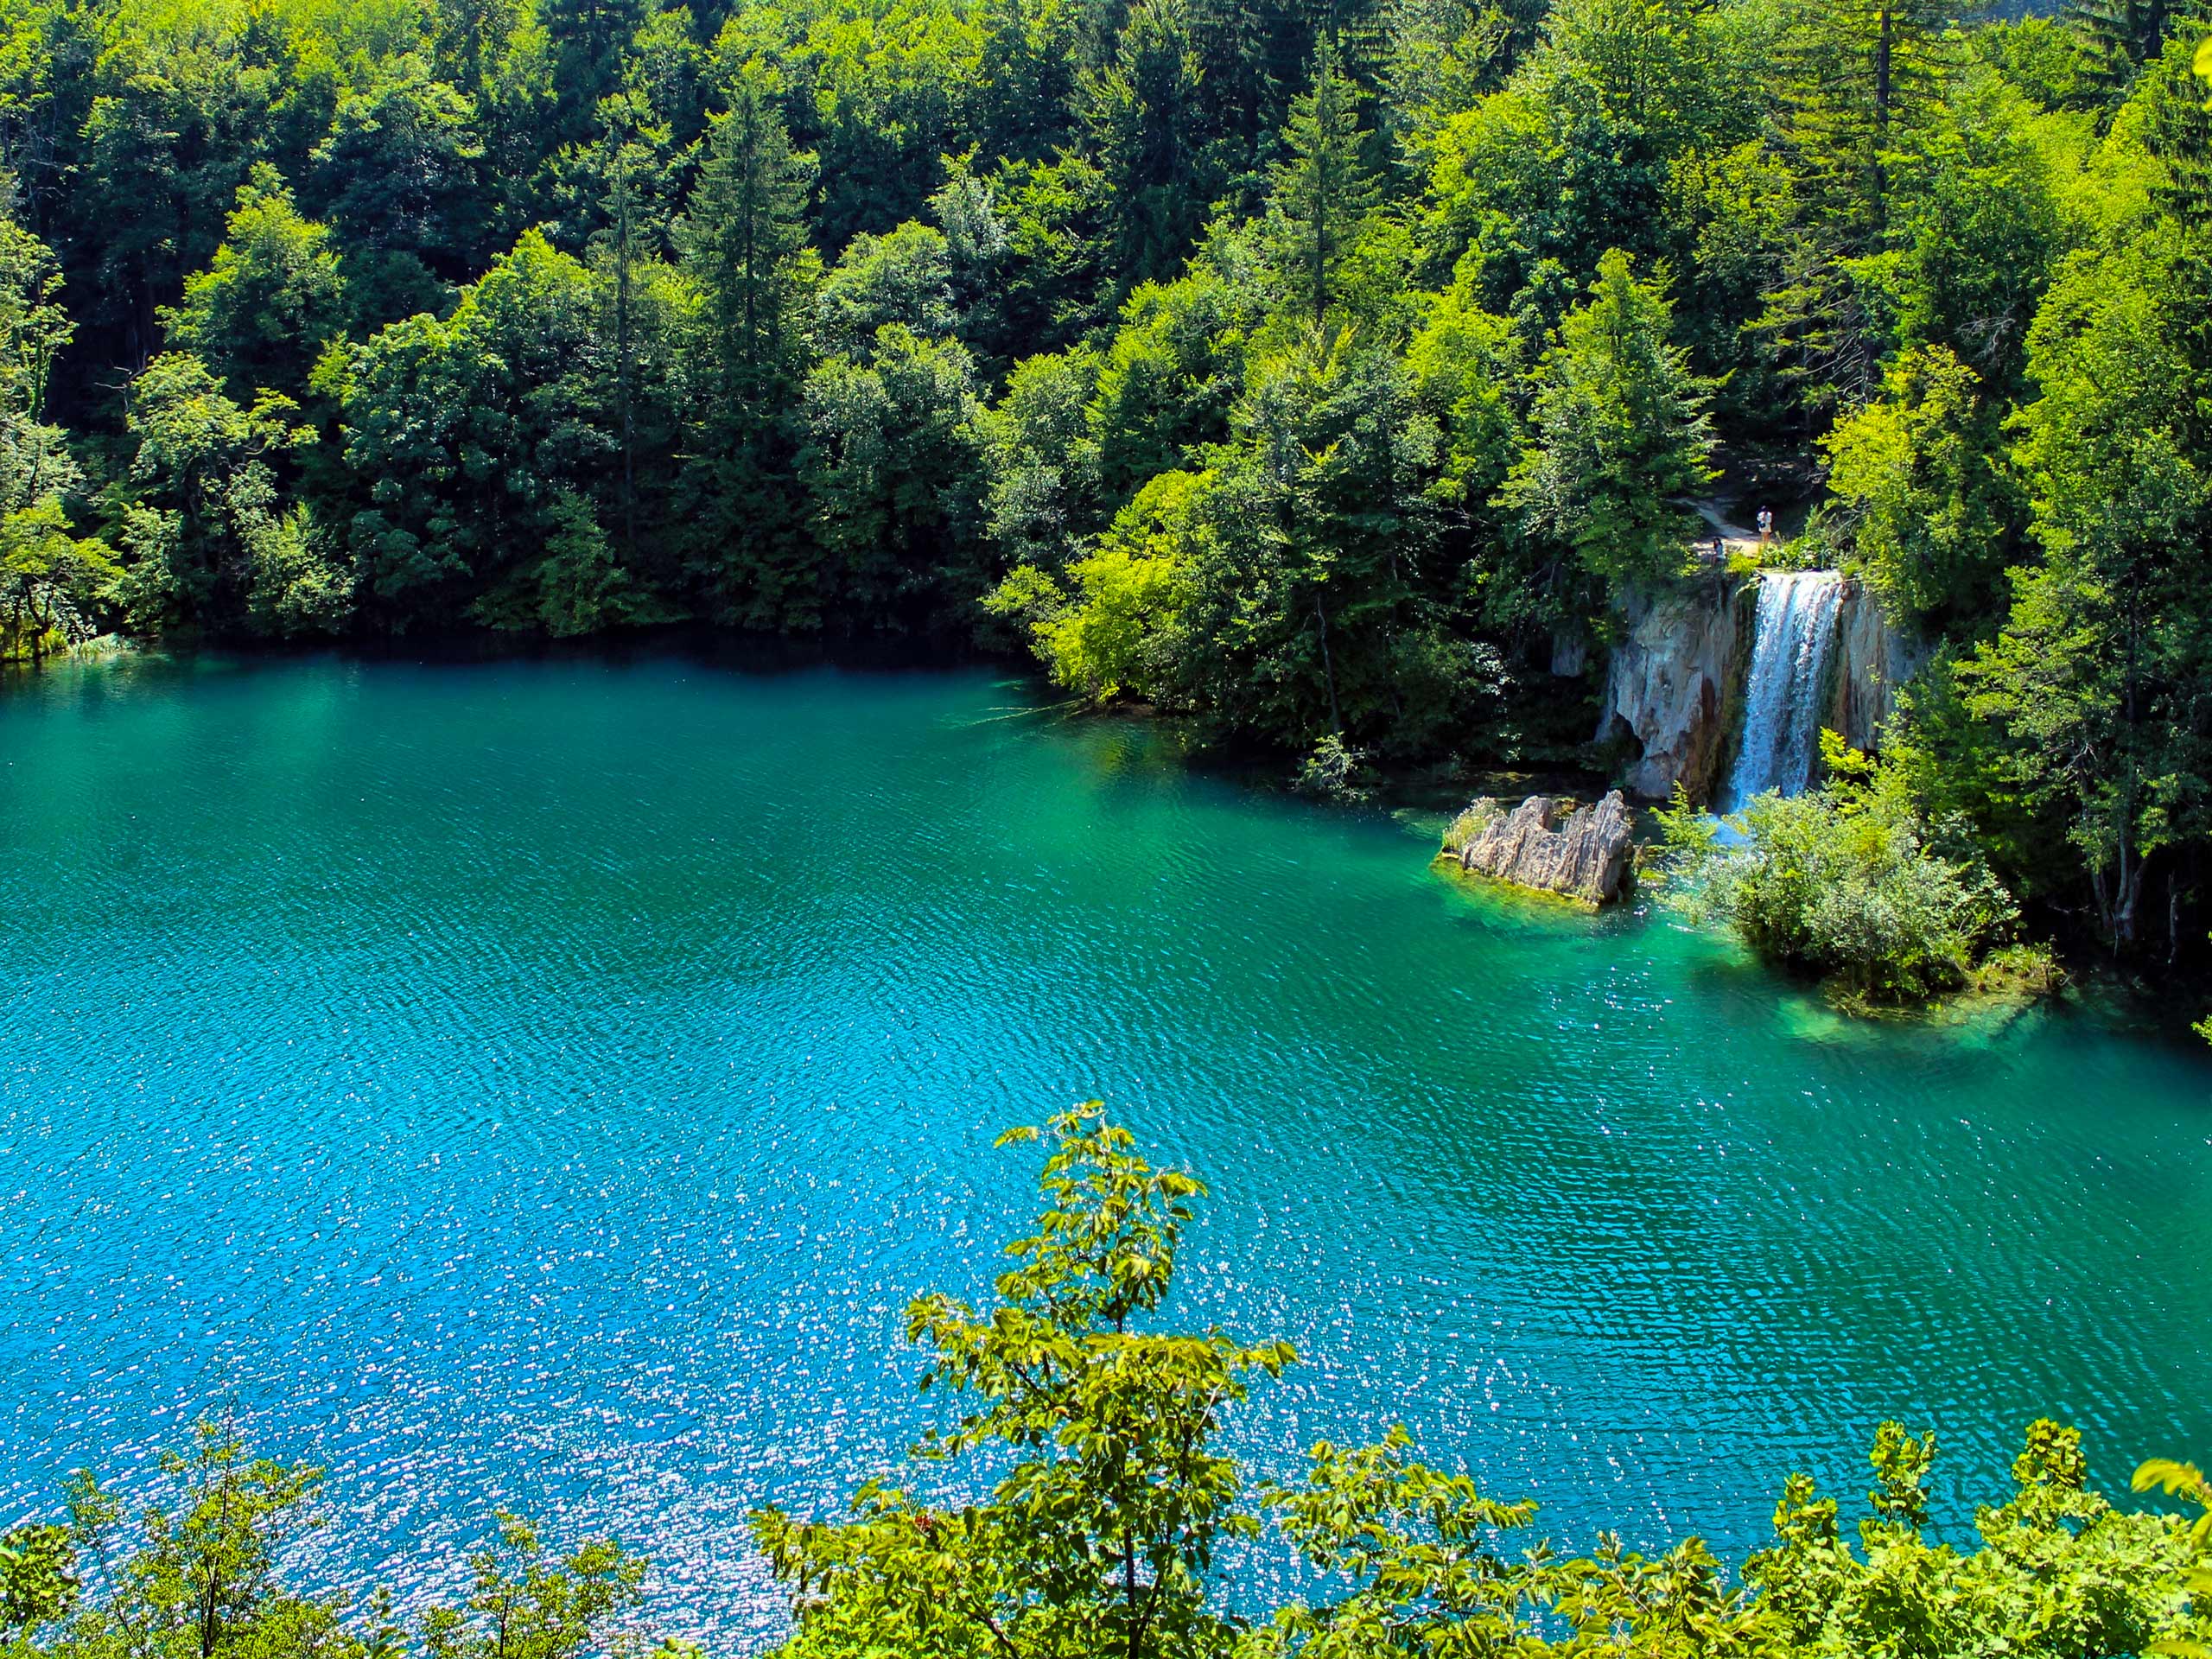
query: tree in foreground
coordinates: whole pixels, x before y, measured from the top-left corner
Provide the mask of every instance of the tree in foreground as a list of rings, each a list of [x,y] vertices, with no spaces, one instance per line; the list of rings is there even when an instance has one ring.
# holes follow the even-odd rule
[[[1208,1595],[1218,1545],[1256,1532],[1235,1461],[1214,1446],[1227,1410],[1244,1399],[1253,1374],[1277,1375],[1293,1357],[1287,1344],[1242,1344],[1219,1332],[1172,1335],[1145,1329],[1169,1290],[1180,1234],[1205,1187],[1189,1176],[1150,1166],[1095,1103],[1052,1120],[1042,1183],[1050,1202],[1034,1233],[1006,1247],[1015,1265],[996,1281],[997,1305],[982,1313],[942,1294],[918,1299],[907,1312],[908,1337],[935,1351],[921,1385],[974,1402],[950,1433],[931,1435],[916,1453],[925,1467],[980,1457],[1005,1469],[985,1502],[942,1508],[881,1484],[864,1485],[845,1524],[807,1524],[770,1509],[754,1516],[755,1529],[779,1573],[800,1591],[800,1628],[792,1655],[899,1653],[918,1659],[982,1653],[1136,1655],[1220,1652],[1230,1630]],[[1036,1130],[1018,1130],[1001,1141],[1035,1140]]]
[[[1044,1211],[983,1309],[938,1294],[911,1306],[908,1333],[933,1352],[922,1382],[963,1402],[957,1423],[915,1448],[916,1465],[941,1502],[870,1481],[843,1522],[810,1523],[769,1509],[751,1518],[775,1572],[793,1588],[796,1625],[783,1659],[1472,1659],[1624,1654],[1657,1659],[2089,1659],[2128,1653],[2212,1659],[2212,1484],[2191,1465],[2150,1462],[2134,1478],[2193,1505],[2199,1516],[2119,1512],[2089,1488],[2079,1433],[2045,1421],[2031,1426],[2008,1497],[1974,1511],[1978,1548],[1928,1540],[1936,1437],[1881,1424],[1870,1458],[1874,1480],[1855,1541],[1806,1476],[1789,1476],[1774,1513],[1775,1538],[1732,1579],[1698,1538],[1647,1558],[1604,1534],[1592,1554],[1570,1558],[1527,1537],[1535,1510],[1419,1462],[1402,1428],[1367,1447],[1313,1446],[1302,1484],[1255,1481],[1221,1441],[1237,1406],[1294,1361],[1288,1344],[1165,1328],[1181,1234],[1206,1189],[1188,1173],[1154,1167],[1093,1101],[1001,1142],[1045,1141]],[[644,1562],[604,1540],[557,1555],[515,1516],[500,1516],[498,1543],[472,1554],[465,1597],[401,1622],[391,1597],[302,1586],[298,1569],[323,1528],[318,1469],[252,1456],[227,1426],[203,1421],[189,1449],[163,1457],[153,1498],[136,1510],[82,1471],[68,1483],[64,1522],[29,1521],[0,1535],[0,1655],[8,1659],[468,1659],[630,1658]],[[1311,1596],[1265,1611],[1237,1570],[1268,1548],[1296,1553]]]
[[[607,1541],[590,1541],[567,1556],[550,1554],[528,1524],[502,1515],[499,1545],[472,1554],[470,1592],[459,1607],[431,1605],[412,1633],[395,1619],[391,1595],[379,1589],[357,1605],[339,1590],[301,1591],[286,1567],[329,1522],[317,1507],[322,1471],[309,1465],[253,1457],[228,1425],[203,1419],[189,1449],[162,1456],[158,1496],[131,1515],[123,1498],[80,1470],[67,1485],[67,1522],[22,1523],[0,1536],[0,1652],[13,1659],[397,1659],[418,1641],[425,1659],[572,1659],[607,1650],[623,1615],[636,1605],[645,1562]]]
[[[1369,1447],[1314,1446],[1302,1485],[1253,1482],[1218,1441],[1251,1388],[1294,1362],[1287,1344],[1160,1328],[1181,1236],[1205,1188],[1192,1176],[1152,1166],[1095,1101],[1056,1117],[1045,1131],[1044,1210],[984,1309],[934,1294],[909,1308],[908,1334],[932,1351],[921,1383],[963,1402],[957,1425],[915,1448],[916,1471],[935,1490],[980,1494],[934,1501],[877,1481],[861,1487],[844,1522],[809,1522],[771,1509],[752,1517],[777,1573],[793,1589],[797,1626],[785,1659],[1377,1659],[1402,1655],[2035,1655],[2045,1659],[2153,1651],[2189,1654],[2212,1630],[2212,1611],[2187,1601],[2212,1589],[2212,1490],[2189,1465],[2145,1465],[2137,1485],[2161,1484],[2207,1510],[2207,1520],[2116,1511],[2089,1488],[2078,1433],[2046,1421],[2031,1427],[2009,1497],[1976,1511],[1979,1550],[1927,1541],[1935,1438],[1882,1424],[1870,1459],[1876,1480],[1854,1548],[1834,1501],[1792,1475],[1775,1510],[1775,1539],[1732,1580],[1697,1538],[1648,1558],[1607,1537],[1586,1558],[1522,1543],[1535,1506],[1490,1498],[1468,1478],[1422,1465],[1402,1428]],[[1262,1613],[1224,1581],[1270,1531],[1333,1594]]]

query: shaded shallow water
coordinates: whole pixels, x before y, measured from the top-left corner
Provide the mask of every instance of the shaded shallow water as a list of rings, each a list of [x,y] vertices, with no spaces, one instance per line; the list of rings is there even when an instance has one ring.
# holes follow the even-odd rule
[[[1891,1414],[1938,1428],[1949,1506],[1994,1489],[2030,1416],[2075,1421],[2110,1486],[2143,1455],[2212,1453],[2212,1058],[2063,1011],[1956,1030],[1848,1026],[1722,944],[1647,914],[1590,918],[1471,889],[1429,869],[1430,826],[1270,798],[1193,774],[1143,725],[1040,718],[1023,688],[981,673],[738,672],[671,656],[475,664],[140,662],[59,671],[0,694],[0,1523],[49,1506],[59,1475],[86,1462],[129,1477],[203,1409],[232,1409],[263,1449],[329,1465],[336,1571],[426,1592],[502,1506],[622,1536],[656,1559],[651,1622],[744,1653],[772,1641],[782,1614],[741,1528],[760,1501],[828,1511],[926,1421],[896,1339],[903,1303],[923,1288],[982,1289],[1000,1238],[1031,1211],[1032,1155],[988,1150],[996,1131],[1094,1093],[1213,1185],[1175,1304],[1186,1319],[1294,1340],[1305,1360],[1242,1419],[1240,1444],[1284,1473],[1297,1446],[1412,1426],[1433,1458],[1545,1504],[1544,1529],[1583,1547],[1602,1523],[1646,1546],[1696,1529],[1732,1558],[1760,1541],[1783,1471],[1805,1466],[1855,1502],[1873,1423]]]

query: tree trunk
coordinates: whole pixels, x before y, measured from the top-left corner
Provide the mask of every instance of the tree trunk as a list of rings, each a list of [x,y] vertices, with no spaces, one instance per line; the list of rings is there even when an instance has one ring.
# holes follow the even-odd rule
[[[1893,64],[1894,50],[1894,11],[1892,4],[1884,3],[1879,9],[1874,66],[1875,149],[1871,162],[1874,196],[1875,226],[1878,231],[1886,224],[1886,172],[1882,153],[1887,143],[1894,93]]]
[[[1875,60],[1875,114],[1878,134],[1885,137],[1890,123],[1893,91],[1893,8],[1885,3],[1879,10]]]
[[[1325,669],[1325,677],[1333,729],[1340,741],[1344,735],[1344,724],[1342,720],[1328,636],[1328,625],[1325,611],[1320,595],[1316,594],[1316,613],[1319,626],[1319,641]]]
[[[2113,942],[2116,952],[2133,946],[2137,941],[2137,913],[2144,884],[2144,863],[2139,858],[2131,859],[2126,842],[2123,838],[2120,867],[2113,927]]]

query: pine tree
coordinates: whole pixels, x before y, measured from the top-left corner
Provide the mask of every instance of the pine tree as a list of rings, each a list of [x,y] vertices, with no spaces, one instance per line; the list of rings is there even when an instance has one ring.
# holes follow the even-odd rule
[[[806,367],[802,314],[819,264],[809,245],[805,214],[815,172],[814,156],[795,150],[772,95],[749,77],[732,90],[730,109],[713,119],[700,175],[676,232],[677,245],[702,302],[692,380],[695,395],[682,512],[694,538],[690,564],[712,593],[714,607],[725,619],[762,629],[786,626],[810,613],[812,555],[804,534],[798,480],[799,389]]]
[[[1810,216],[1853,251],[1864,251],[1878,240],[1887,223],[1887,155],[1899,132],[1934,103],[1942,87],[1946,57],[1942,36],[1947,19],[1941,0],[1812,0],[1800,6],[1779,55],[1783,110],[1780,128]]]
[[[1208,142],[1218,112],[1208,108],[1223,92],[1206,83],[1186,0],[1143,0],[1129,8],[1109,61],[1080,77],[1077,92],[1083,118],[1105,179],[1115,269],[1129,287],[1150,280],[1170,280],[1180,268],[1204,226],[1205,213],[1224,181]]]
[[[1537,372],[1531,443],[1506,485],[1504,500],[1522,512],[1530,531],[1573,547],[1588,569],[1617,582],[1675,574],[1686,560],[1694,521],[1683,503],[1716,476],[1709,464],[1713,442],[1708,405],[1713,383],[1694,373],[1682,350],[1671,343],[1672,308],[1659,283],[1637,282],[1628,255],[1616,249],[1603,256],[1586,303],[1567,315]]]
[[[651,124],[641,100],[623,95],[601,101],[602,137],[592,150],[604,228],[593,240],[602,264],[610,271],[615,355],[615,389],[622,466],[620,502],[625,558],[633,563],[637,553],[636,402],[637,294],[639,266],[648,245],[661,243],[666,221],[655,213],[649,197],[654,175],[664,173],[670,137],[665,128]]]
[[[2150,147],[2163,165],[2164,175],[2155,193],[2164,207],[2180,219],[2199,229],[2212,224],[2212,104],[2206,101],[2207,80],[2212,80],[2212,22],[2203,22],[2171,40],[2160,57],[2146,65],[2139,99],[2147,96],[2151,116]]]
[[[518,0],[435,0],[430,14],[438,68],[442,77],[474,96],[489,82],[498,61],[523,22],[523,8]]]
[[[1316,53],[1309,90],[1296,99],[1282,139],[1289,156],[1273,168],[1270,226],[1283,274],[1318,324],[1328,310],[1338,268],[1356,244],[1360,226],[1380,199],[1376,181],[1362,160],[1357,89],[1340,71],[1334,45],[1325,41]]]
[[[2114,102],[2123,96],[2140,67],[2159,55],[2177,9],[2171,0],[2069,0],[2064,14],[2088,42],[2090,62],[2087,78]]]
[[[753,402],[782,380],[798,340],[798,308],[804,296],[808,241],[805,213],[816,173],[813,156],[793,150],[787,129],[771,96],[749,78],[734,88],[729,111],[713,118],[705,162],[676,235],[685,265],[704,296],[716,381],[724,399]]]
[[[1795,221],[1783,234],[1760,315],[1751,325],[1782,383],[1796,387],[1808,420],[1835,406],[1859,404],[1877,394],[1885,342],[1868,309],[1853,262],[1883,249],[1891,230],[1892,156],[1909,132],[1936,111],[1950,65],[1942,0],[1800,0],[1777,57],[1781,109],[1775,130],[1799,205]]]
[[[599,101],[620,87],[624,50],[650,10],[642,0],[546,0],[538,9],[538,20],[553,50],[557,127],[563,136],[581,142],[588,134]]]

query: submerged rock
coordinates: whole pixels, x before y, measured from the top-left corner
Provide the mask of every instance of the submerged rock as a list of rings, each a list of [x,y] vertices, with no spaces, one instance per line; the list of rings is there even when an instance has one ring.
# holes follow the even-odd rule
[[[1560,894],[1600,906],[1620,897],[1633,864],[1634,849],[1629,810],[1621,791],[1610,791],[1595,808],[1581,809],[1564,798],[1533,796],[1509,812],[1501,800],[1478,799],[1462,816],[1446,841],[1445,853],[1457,857],[1464,869],[1529,888]]]

